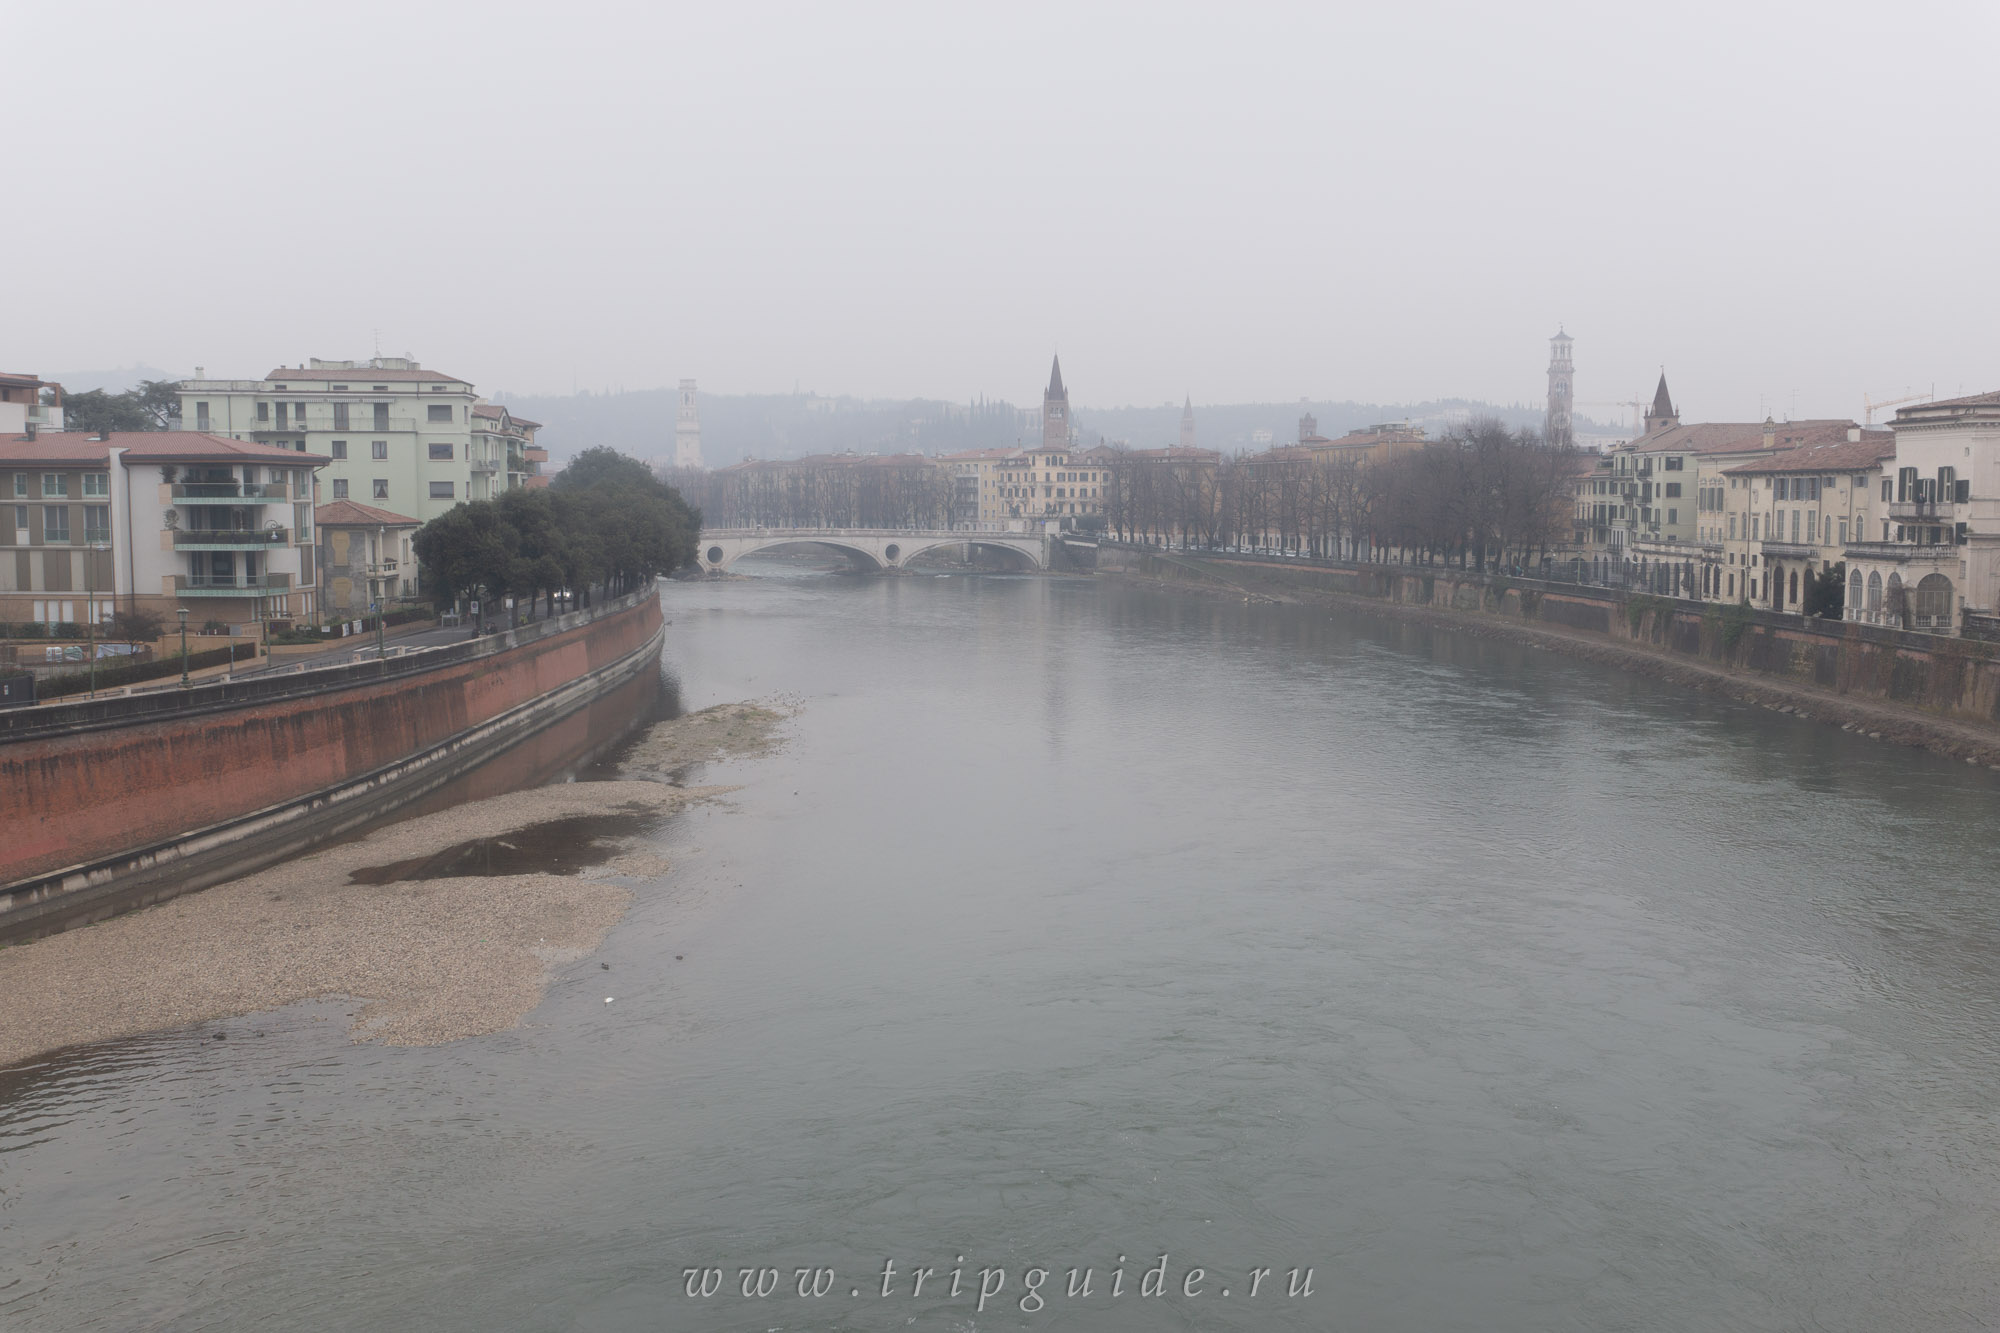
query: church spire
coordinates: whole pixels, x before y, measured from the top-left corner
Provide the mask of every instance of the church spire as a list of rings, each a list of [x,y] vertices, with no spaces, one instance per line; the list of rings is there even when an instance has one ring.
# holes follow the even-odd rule
[[[1191,394],[1186,399],[1180,425],[1180,448],[1195,448],[1195,419],[1191,403]]]
[[[1067,396],[1062,379],[1058,354],[1053,360],[1051,379],[1046,395],[1047,398],[1060,398],[1066,400]]]
[[[1678,414],[1674,408],[1664,374],[1662,370],[1651,409],[1645,417],[1645,430],[1649,434],[1656,430],[1679,425]]]

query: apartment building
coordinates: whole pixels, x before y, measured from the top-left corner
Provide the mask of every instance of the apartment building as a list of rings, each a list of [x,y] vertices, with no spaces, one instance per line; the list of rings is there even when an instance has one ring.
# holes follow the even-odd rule
[[[325,615],[346,618],[365,616],[377,600],[384,603],[416,596],[418,573],[411,542],[419,524],[415,518],[350,501],[332,501],[317,507],[317,557]]]
[[[1064,443],[1046,442],[1039,446],[1013,451],[996,462],[992,473],[1000,524],[1005,528],[1028,520],[1102,515],[1113,451],[1102,446],[1083,450]],[[1186,454],[1208,454],[1202,450],[1187,450]],[[1141,451],[1148,454],[1173,451]]]
[[[1881,484],[1882,512],[1878,523],[1847,546],[1847,616],[1851,619],[1928,632],[1957,633],[1967,613],[1989,617],[2000,614],[2000,391],[1900,408],[1893,427],[1895,451]]]
[[[468,454],[471,474],[467,499],[494,499],[503,491],[548,484],[540,475],[540,464],[546,461],[546,452],[533,442],[541,424],[512,414],[502,405],[482,403],[472,407],[472,429]]]
[[[61,385],[42,380],[37,375],[0,372],[0,438],[32,431],[62,430],[64,426]]]
[[[1850,542],[1867,541],[1887,511],[1880,489],[1886,464],[1896,452],[1892,433],[1852,427],[1848,439],[1784,450],[1704,475],[1700,505],[1704,535],[1701,592],[1706,600],[1745,601],[1761,609],[1799,613],[1812,580],[1842,562]]]
[[[320,604],[312,554],[315,504],[314,473],[328,460],[291,449],[194,432],[142,432],[99,435],[39,433],[0,439],[0,498],[10,522],[0,523],[0,620],[51,625],[107,622],[118,608],[145,608],[169,617],[184,606],[198,622],[317,616]]]
[[[325,500],[349,500],[397,510],[425,522],[468,498],[491,493],[493,473],[473,473],[474,409],[480,405],[472,384],[404,358],[376,358],[363,362],[314,359],[302,366],[277,368],[260,380],[209,380],[200,374],[180,387],[183,427],[325,458]],[[475,474],[485,490],[475,489]]]
[[[987,448],[961,451],[940,456],[939,461],[951,472],[953,489],[950,516],[953,529],[985,531],[1004,531],[1004,507],[1001,500],[998,474],[1003,461],[1021,454],[1021,449]]]

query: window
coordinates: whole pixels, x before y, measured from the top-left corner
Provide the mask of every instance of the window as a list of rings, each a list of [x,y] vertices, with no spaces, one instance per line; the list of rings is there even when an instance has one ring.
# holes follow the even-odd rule
[[[433,461],[451,461],[455,455],[455,446],[448,442],[431,442],[428,446],[429,458]]]
[[[61,474],[43,474],[41,494],[45,497],[67,497],[66,478]]]
[[[435,403],[427,405],[427,419],[432,422],[451,422],[453,418],[453,407],[449,404],[440,404]]]
[[[429,495],[431,499],[455,499],[454,483],[450,481],[434,481],[429,483]]]
[[[371,458],[378,460],[386,460],[388,456],[387,441],[381,440],[371,441]]]
[[[341,431],[350,430],[349,419],[349,404],[343,402],[333,404],[334,429]]]
[[[1892,496],[1892,482],[1889,478],[1884,477],[1881,484],[1881,499],[1886,502],[1890,501]]]
[[[1841,518],[1838,525],[1838,536],[1839,544],[1843,546],[1847,545],[1849,540],[1849,520]]]
[[[48,543],[66,543],[70,542],[69,509],[66,505],[44,506],[44,541]]]
[[[1679,498],[1681,495],[1681,483],[1665,483],[1665,494],[1667,498]]]
[[[29,494],[29,474],[16,472],[13,478],[13,495],[18,498],[26,498]]]
[[[348,480],[343,478],[335,478],[332,482],[332,494],[334,499],[343,500],[348,498]]]
[[[86,542],[109,542],[110,536],[109,505],[90,505],[85,507]]]
[[[108,473],[84,473],[82,479],[82,494],[86,497],[108,497]]]
[[[333,459],[344,461],[347,457],[347,442],[343,440],[332,440],[330,444],[330,454]]]
[[[1677,509],[1673,508],[1669,508],[1666,512],[1666,523],[1673,524],[1678,522],[1677,513]]]
[[[372,488],[372,495],[374,499],[385,500],[389,498],[388,484],[387,479],[373,479]]]
[[[28,544],[29,538],[29,505],[15,505],[14,510],[14,519],[16,531],[16,543],[22,545]]]
[[[389,404],[385,402],[378,402],[373,404],[373,429],[377,431],[389,431]]]
[[[256,405],[256,420],[260,422],[264,422],[269,420],[269,402],[259,401]]]
[[[1669,457],[1664,460],[1664,470],[1671,471],[1678,471],[1683,470],[1683,459],[1679,457]]]
[[[195,405],[196,411],[196,427],[198,431],[207,432],[210,428],[210,421],[209,404],[204,401],[197,401]]]

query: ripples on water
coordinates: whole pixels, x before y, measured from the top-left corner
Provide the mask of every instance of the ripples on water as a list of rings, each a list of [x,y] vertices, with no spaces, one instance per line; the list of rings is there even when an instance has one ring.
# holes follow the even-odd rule
[[[84,1051],[0,1076],[0,1324],[27,1329],[170,1327],[649,1329],[893,1328],[1852,1329],[1989,1327],[1999,1306],[1995,849],[1992,776],[1799,721],[1510,646],[1324,611],[1201,601],[1080,579],[780,579],[669,588],[669,664],[689,708],[789,691],[807,698],[785,751],[707,776],[747,784],[730,807],[683,814],[654,837],[678,868],[519,1031],[426,1051],[347,1046],[344,1005],[326,1002]],[[1130,1264],[1126,1298],[1042,1310],[872,1297],[884,1257],[948,1270],[962,1253],[969,1268]],[[820,1301],[685,1298],[683,1267],[835,1266],[839,1290]],[[1211,1272],[1204,1298],[1141,1300],[1128,1289],[1161,1252]],[[1313,1266],[1310,1300],[1242,1299],[1243,1268]]]

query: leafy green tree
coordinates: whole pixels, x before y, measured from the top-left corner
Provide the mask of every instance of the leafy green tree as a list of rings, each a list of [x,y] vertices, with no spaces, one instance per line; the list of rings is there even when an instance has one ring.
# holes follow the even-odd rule
[[[132,394],[109,394],[102,390],[91,390],[86,392],[66,394],[64,400],[64,420],[68,429],[96,434],[107,431],[144,431],[158,429]]]
[[[1844,613],[1845,575],[1843,566],[1827,566],[1811,579],[1803,591],[1802,609],[1804,616],[1835,620],[1841,619]]]

